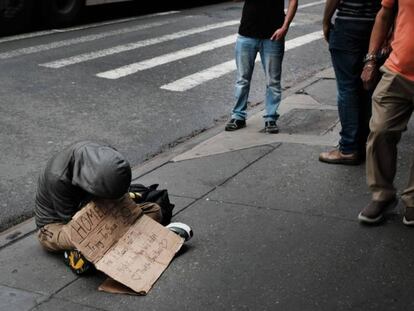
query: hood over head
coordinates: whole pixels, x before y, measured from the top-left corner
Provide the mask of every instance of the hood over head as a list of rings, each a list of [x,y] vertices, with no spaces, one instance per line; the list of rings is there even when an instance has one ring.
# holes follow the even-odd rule
[[[114,199],[119,198],[128,191],[131,181],[131,169],[130,165],[123,155],[113,148],[109,146],[96,143],[87,143],[74,151],[72,184],[81,188],[91,194],[99,198]]]

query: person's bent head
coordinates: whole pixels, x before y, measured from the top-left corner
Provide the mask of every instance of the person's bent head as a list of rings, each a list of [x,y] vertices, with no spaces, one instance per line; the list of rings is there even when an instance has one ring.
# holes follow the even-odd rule
[[[83,146],[74,152],[74,156],[72,184],[81,188],[90,194],[97,198],[114,200],[120,198],[128,191],[131,181],[131,167],[125,157],[112,147],[95,143],[91,143]]]

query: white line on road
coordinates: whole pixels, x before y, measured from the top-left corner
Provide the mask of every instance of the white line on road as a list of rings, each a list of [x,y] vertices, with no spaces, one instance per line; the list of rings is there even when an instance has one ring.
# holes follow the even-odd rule
[[[118,79],[135,73],[141,71],[156,67],[164,64],[200,54],[204,52],[213,50],[217,48],[232,44],[236,41],[237,35],[232,35],[226,37],[215,40],[202,44],[163,55],[143,61],[134,63],[117,68],[116,69],[100,73],[99,72],[96,76],[103,78],[110,79]]]
[[[181,92],[186,91],[204,83],[211,80],[218,78],[235,70],[236,70],[236,65],[234,59],[209,68],[191,75],[185,77],[168,84],[161,86],[161,89],[172,91]],[[321,31],[311,33],[286,41],[285,48],[286,51],[312,42],[323,38],[323,34]],[[259,58],[257,61],[261,60]]]
[[[179,13],[181,11],[167,11],[169,12],[164,12],[135,17],[120,19],[113,21],[101,22],[88,24],[83,26],[79,26],[59,29],[54,29],[45,31],[41,31],[25,34],[0,38],[0,43],[7,42],[15,41],[25,39],[37,37],[48,35],[56,33],[63,33],[93,28],[110,25],[118,24],[127,22],[131,21],[140,20],[153,17],[160,16],[175,14]]]
[[[127,44],[121,45],[106,49],[82,54],[71,57],[58,60],[51,62],[40,64],[40,66],[51,68],[59,68],[107,56],[144,47],[172,40],[215,29],[221,28],[238,24],[240,20],[233,20],[229,21],[223,22],[195,28],[166,35],[156,38],[149,39]]]
[[[50,43],[24,48],[2,53],[0,53],[0,59],[6,59],[23,55],[31,54],[49,50],[68,46],[81,43],[89,42],[108,37],[118,35],[124,34],[137,31],[155,27],[162,26],[168,24],[172,22],[172,20],[165,21],[152,23],[130,27],[102,33],[91,35],[84,36],[66,40],[58,41]]]
[[[327,1],[323,0],[322,1],[318,1],[305,4],[301,5],[298,6],[298,9],[302,9],[305,8],[315,6],[322,4],[323,4]]]
[[[149,39],[133,43],[118,46],[98,51],[91,52],[78,55],[42,64],[39,65],[50,68],[60,68],[71,65],[107,56],[143,47],[160,43],[167,41],[176,39],[191,35],[198,33],[207,31],[228,26],[236,25],[240,22],[237,20],[233,20],[229,21],[196,28],[175,33],[176,34],[167,35],[157,38]],[[323,1],[318,1],[299,6],[299,8],[311,6],[320,4],[325,2]]]

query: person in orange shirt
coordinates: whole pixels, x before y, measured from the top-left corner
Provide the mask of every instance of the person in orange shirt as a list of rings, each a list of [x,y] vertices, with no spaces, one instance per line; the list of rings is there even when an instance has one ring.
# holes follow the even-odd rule
[[[392,51],[389,57],[381,68],[383,75],[374,92],[372,104],[372,116],[370,122],[370,133],[367,146],[367,182],[372,194],[372,200],[358,215],[359,221],[365,223],[377,223],[383,220],[385,211],[396,206],[398,201],[393,183],[396,172],[397,152],[397,145],[401,137],[402,132],[405,131],[414,108],[414,41],[411,37],[414,33],[414,0],[382,0],[382,7],[377,16],[371,37],[369,51],[365,59],[365,66],[361,77],[366,88],[370,88],[375,79],[374,71],[376,66],[377,56],[385,40],[390,29],[395,21],[394,36],[391,47]],[[401,197],[406,207],[403,223],[410,226],[414,226],[414,163],[413,163],[407,188],[403,192]]]

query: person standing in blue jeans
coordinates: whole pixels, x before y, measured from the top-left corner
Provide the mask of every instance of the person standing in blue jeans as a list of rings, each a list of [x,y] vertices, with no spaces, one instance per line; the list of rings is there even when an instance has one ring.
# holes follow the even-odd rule
[[[235,88],[235,105],[232,111],[231,119],[225,126],[225,131],[233,131],[246,127],[247,107],[251,79],[257,54],[260,54],[261,61],[266,77],[266,86],[265,109],[264,119],[265,121],[265,131],[269,133],[278,133],[279,130],[276,123],[279,116],[277,112],[281,99],[281,75],[282,63],[284,52],[284,40],[297,9],[298,4],[298,0],[289,0],[286,16],[284,12],[284,0],[245,0],[235,51],[235,56],[237,68],[237,80]]]
[[[360,164],[365,158],[366,143],[369,132],[369,121],[371,114],[371,91],[365,90],[360,77],[366,60],[364,58],[368,51],[370,37],[376,15],[381,7],[381,0],[375,0],[367,1],[363,0],[327,0],[323,20],[323,30],[325,38],[328,42],[337,83],[338,95],[337,99],[339,116],[341,127],[339,144],[337,148],[320,154],[319,160],[326,163],[352,165]],[[335,10],[337,13],[334,24],[330,23]]]

